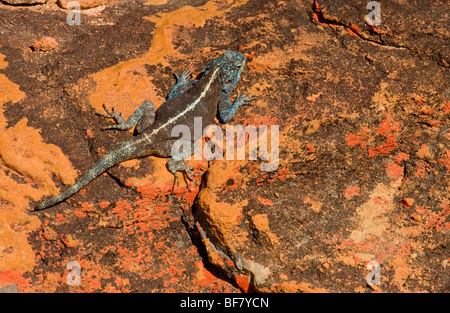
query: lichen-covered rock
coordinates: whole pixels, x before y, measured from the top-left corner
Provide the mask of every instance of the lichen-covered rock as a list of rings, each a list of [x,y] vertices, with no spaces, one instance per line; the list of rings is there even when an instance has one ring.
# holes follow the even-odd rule
[[[39,4],[43,4],[47,2],[49,0],[2,0],[0,1],[6,4],[13,5],[28,5]]]
[[[76,8],[72,5],[71,7],[67,6],[72,2],[72,4],[74,3],[78,3],[78,4],[82,10],[91,8],[107,4],[108,0],[76,0],[75,2],[72,0],[58,0],[58,4],[61,8],[66,9],[70,9],[72,10]]]
[[[402,21],[388,21],[376,30],[380,37],[343,4],[337,7],[327,1],[313,5],[309,10],[311,21],[319,27],[303,32],[292,29],[293,39],[286,43],[283,50],[275,48],[252,58],[249,67],[259,75],[253,93],[263,92],[265,96],[251,117],[243,117],[243,124],[278,124],[280,128],[280,166],[275,172],[260,172],[258,162],[251,161],[239,166],[228,161],[219,161],[209,168],[196,202],[196,216],[210,260],[238,282],[245,275],[257,291],[312,292],[324,291],[339,292],[445,290],[449,280],[440,275],[447,262],[444,255],[448,248],[445,239],[449,228],[448,175],[449,171],[448,120],[450,95],[444,81],[448,80],[447,54],[419,48],[427,36],[418,35],[419,42],[398,34],[391,26]],[[382,285],[367,285],[369,261],[380,265]],[[441,34],[431,39],[440,45],[448,46]],[[250,261],[265,273],[241,264]],[[438,16],[436,29],[441,29],[443,20]],[[429,284],[430,276],[437,283]],[[395,39],[384,37],[392,33]],[[431,190],[426,186],[437,186]],[[269,110],[271,119],[266,118]]]
[[[33,51],[40,51],[45,52],[50,51],[54,49],[58,46],[58,44],[55,38],[51,37],[42,37],[42,38],[33,42],[30,47]]]
[[[241,0],[187,1],[110,1],[105,10],[82,14],[81,24],[69,28],[55,0],[39,7],[30,5],[18,8],[1,4],[0,63],[0,91],[0,238],[0,291],[44,292],[403,292],[448,292],[450,205],[448,200],[450,164],[449,135],[450,91],[448,21],[444,8],[448,0],[406,6],[397,1],[382,1],[380,26],[366,24],[367,1],[322,0],[314,1]],[[245,160],[190,161],[196,172],[203,175],[200,187],[187,191],[184,183],[172,190],[173,177],[165,167],[166,159],[150,158],[129,161],[109,170],[68,200],[37,215],[26,210],[44,196],[64,188],[95,163],[101,154],[134,135],[130,132],[101,131],[109,122],[95,116],[104,103],[129,116],[144,100],[151,100],[157,108],[175,82],[173,75],[188,67],[196,74],[210,60],[226,50],[242,51],[247,57],[246,67],[231,99],[244,91],[257,97],[251,106],[242,106],[229,124],[249,126],[279,125],[278,162],[269,172],[261,170],[261,153],[255,161],[246,155]],[[49,53],[31,53],[29,44],[43,35],[57,38],[60,47]],[[76,260],[82,268],[81,286],[67,285],[68,263]],[[106,3],[102,1],[78,1],[82,9]],[[371,281],[373,269],[380,270],[380,282]],[[43,49],[55,48],[54,42]]]

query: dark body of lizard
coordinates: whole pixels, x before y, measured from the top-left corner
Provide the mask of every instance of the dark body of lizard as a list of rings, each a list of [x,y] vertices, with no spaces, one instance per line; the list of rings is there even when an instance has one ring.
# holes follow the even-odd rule
[[[177,78],[177,82],[170,92],[165,102],[155,111],[152,101],[146,101],[125,121],[121,114],[117,114],[115,110],[109,111],[105,105],[105,111],[109,114],[99,114],[105,117],[114,119],[116,124],[104,128],[111,129],[128,130],[135,126],[137,135],[113,148],[107,153],[73,185],[58,195],[43,202],[36,206],[34,210],[41,210],[62,202],[76,193],[105,171],[122,162],[140,157],[153,156],[170,158],[166,165],[168,170],[175,176],[175,182],[178,183],[177,171],[182,172],[192,181],[192,168],[187,167],[182,159],[172,153],[172,146],[180,138],[172,137],[172,128],[177,125],[186,125],[192,132],[194,128],[194,117],[201,117],[203,125],[213,124],[216,115],[221,123],[227,123],[233,116],[239,107],[253,98],[245,95],[238,95],[232,105],[229,96],[239,80],[245,63],[245,56],[239,52],[226,51],[221,56],[210,61],[196,80],[189,80],[190,72],[186,70]]]

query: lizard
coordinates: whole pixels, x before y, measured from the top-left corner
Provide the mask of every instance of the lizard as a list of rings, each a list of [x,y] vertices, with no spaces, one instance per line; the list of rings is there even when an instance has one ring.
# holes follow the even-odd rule
[[[193,172],[193,167],[186,166],[185,159],[190,156],[182,153],[174,153],[172,147],[179,138],[172,136],[171,131],[175,125],[187,125],[192,131],[194,127],[194,117],[201,117],[204,124],[211,125],[217,116],[220,123],[228,123],[240,107],[255,98],[246,94],[238,94],[233,102],[230,101],[230,95],[239,81],[246,62],[246,56],[240,52],[230,51],[225,51],[218,57],[211,60],[197,77],[191,80],[192,72],[187,68],[179,75],[175,74],[176,82],[169,92],[165,102],[156,111],[152,101],[145,101],[125,120],[122,113],[118,114],[114,107],[110,110],[104,103],[103,106],[106,113],[96,113],[103,117],[113,119],[116,123],[105,127],[103,129],[129,130],[135,127],[135,136],[114,147],[97,161],[78,181],[59,194],[38,204],[33,210],[38,211],[48,208],[64,201],[75,194],[108,169],[120,163],[128,160],[150,156],[169,158],[166,164],[166,168],[175,178],[174,185],[179,183],[177,172],[181,172],[190,180],[198,184],[192,175],[198,175]],[[196,146],[192,140],[192,145],[194,152]]]

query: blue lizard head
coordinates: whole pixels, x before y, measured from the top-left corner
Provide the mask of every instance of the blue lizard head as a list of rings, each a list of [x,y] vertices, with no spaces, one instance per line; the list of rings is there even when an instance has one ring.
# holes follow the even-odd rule
[[[205,75],[210,71],[215,68],[220,67],[220,74],[222,84],[223,84],[222,88],[226,93],[230,93],[232,91],[239,80],[246,61],[244,54],[238,52],[230,51],[225,51],[222,55],[210,61],[206,66],[203,71]]]

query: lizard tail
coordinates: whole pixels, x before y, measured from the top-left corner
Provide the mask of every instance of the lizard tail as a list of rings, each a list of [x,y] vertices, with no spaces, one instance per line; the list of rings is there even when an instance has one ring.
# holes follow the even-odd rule
[[[120,163],[134,158],[139,157],[139,156],[129,150],[134,150],[129,144],[128,142],[125,142],[115,147],[105,155],[73,185],[63,192],[56,196],[47,200],[42,202],[35,207],[34,211],[37,211],[45,209],[61,202],[65,200],[75,194],[87,185],[93,180],[107,170],[112,167]]]

